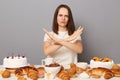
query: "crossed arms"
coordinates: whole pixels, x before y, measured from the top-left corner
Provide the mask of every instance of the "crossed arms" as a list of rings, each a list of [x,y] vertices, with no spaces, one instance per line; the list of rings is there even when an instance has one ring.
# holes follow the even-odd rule
[[[47,55],[51,54],[56,51],[63,46],[64,46],[77,53],[82,53],[83,49],[82,42],[81,40],[78,40],[73,43],[70,42],[74,40],[77,38],[77,37],[81,35],[83,31],[83,27],[79,27],[72,35],[67,38],[64,39],[60,39],[56,38],[50,33],[45,29],[43,27],[43,31],[48,35],[50,39],[47,41],[45,41],[43,46],[45,55]],[[54,44],[51,44],[52,41]]]

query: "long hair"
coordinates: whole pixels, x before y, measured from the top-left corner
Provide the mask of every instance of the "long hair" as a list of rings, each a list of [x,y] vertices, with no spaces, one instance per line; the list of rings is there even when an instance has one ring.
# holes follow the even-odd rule
[[[57,16],[60,9],[61,8],[66,8],[68,11],[68,22],[66,28],[67,26],[68,33],[69,35],[73,34],[75,30],[75,26],[72,14],[71,10],[67,5],[63,4],[62,4],[58,6],[55,11],[54,15],[52,28],[53,32],[56,32],[54,33],[58,34],[58,29]]]

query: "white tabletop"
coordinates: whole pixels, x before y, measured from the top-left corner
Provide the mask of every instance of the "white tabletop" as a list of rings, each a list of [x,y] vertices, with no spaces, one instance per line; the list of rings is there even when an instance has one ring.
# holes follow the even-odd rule
[[[84,79],[82,78],[72,78],[69,80],[105,80],[103,77],[99,79],[89,78]],[[1,74],[0,76],[0,80],[17,80],[17,78],[13,73],[10,78],[2,78]],[[110,79],[108,80],[120,80],[120,77],[114,77]],[[4,70],[5,69],[1,64],[0,66],[0,70]],[[40,78],[37,80],[46,80],[44,78]],[[35,67],[40,67],[42,65],[35,65]],[[26,80],[32,80],[28,78],[27,77],[27,76],[24,76],[28,79]],[[55,79],[53,80],[61,80],[57,78]]]

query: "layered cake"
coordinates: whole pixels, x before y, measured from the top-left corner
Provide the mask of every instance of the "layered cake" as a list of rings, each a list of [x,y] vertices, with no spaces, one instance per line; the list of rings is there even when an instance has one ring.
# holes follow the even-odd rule
[[[8,56],[3,59],[3,66],[6,68],[18,68],[28,66],[27,59],[25,56],[21,56],[20,55],[16,56]]]
[[[107,57],[105,58],[98,57],[94,57],[94,58],[90,60],[90,68],[94,68],[101,67],[111,69],[114,64],[113,60]]]

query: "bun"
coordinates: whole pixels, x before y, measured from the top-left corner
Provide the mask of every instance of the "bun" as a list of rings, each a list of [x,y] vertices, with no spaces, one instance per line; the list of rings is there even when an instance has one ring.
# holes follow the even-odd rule
[[[12,75],[11,74],[8,70],[4,70],[6,71],[3,71],[2,76],[4,78],[8,78]]]
[[[44,67],[41,67],[37,68],[38,72],[38,76],[39,78],[43,78],[45,73]]]

